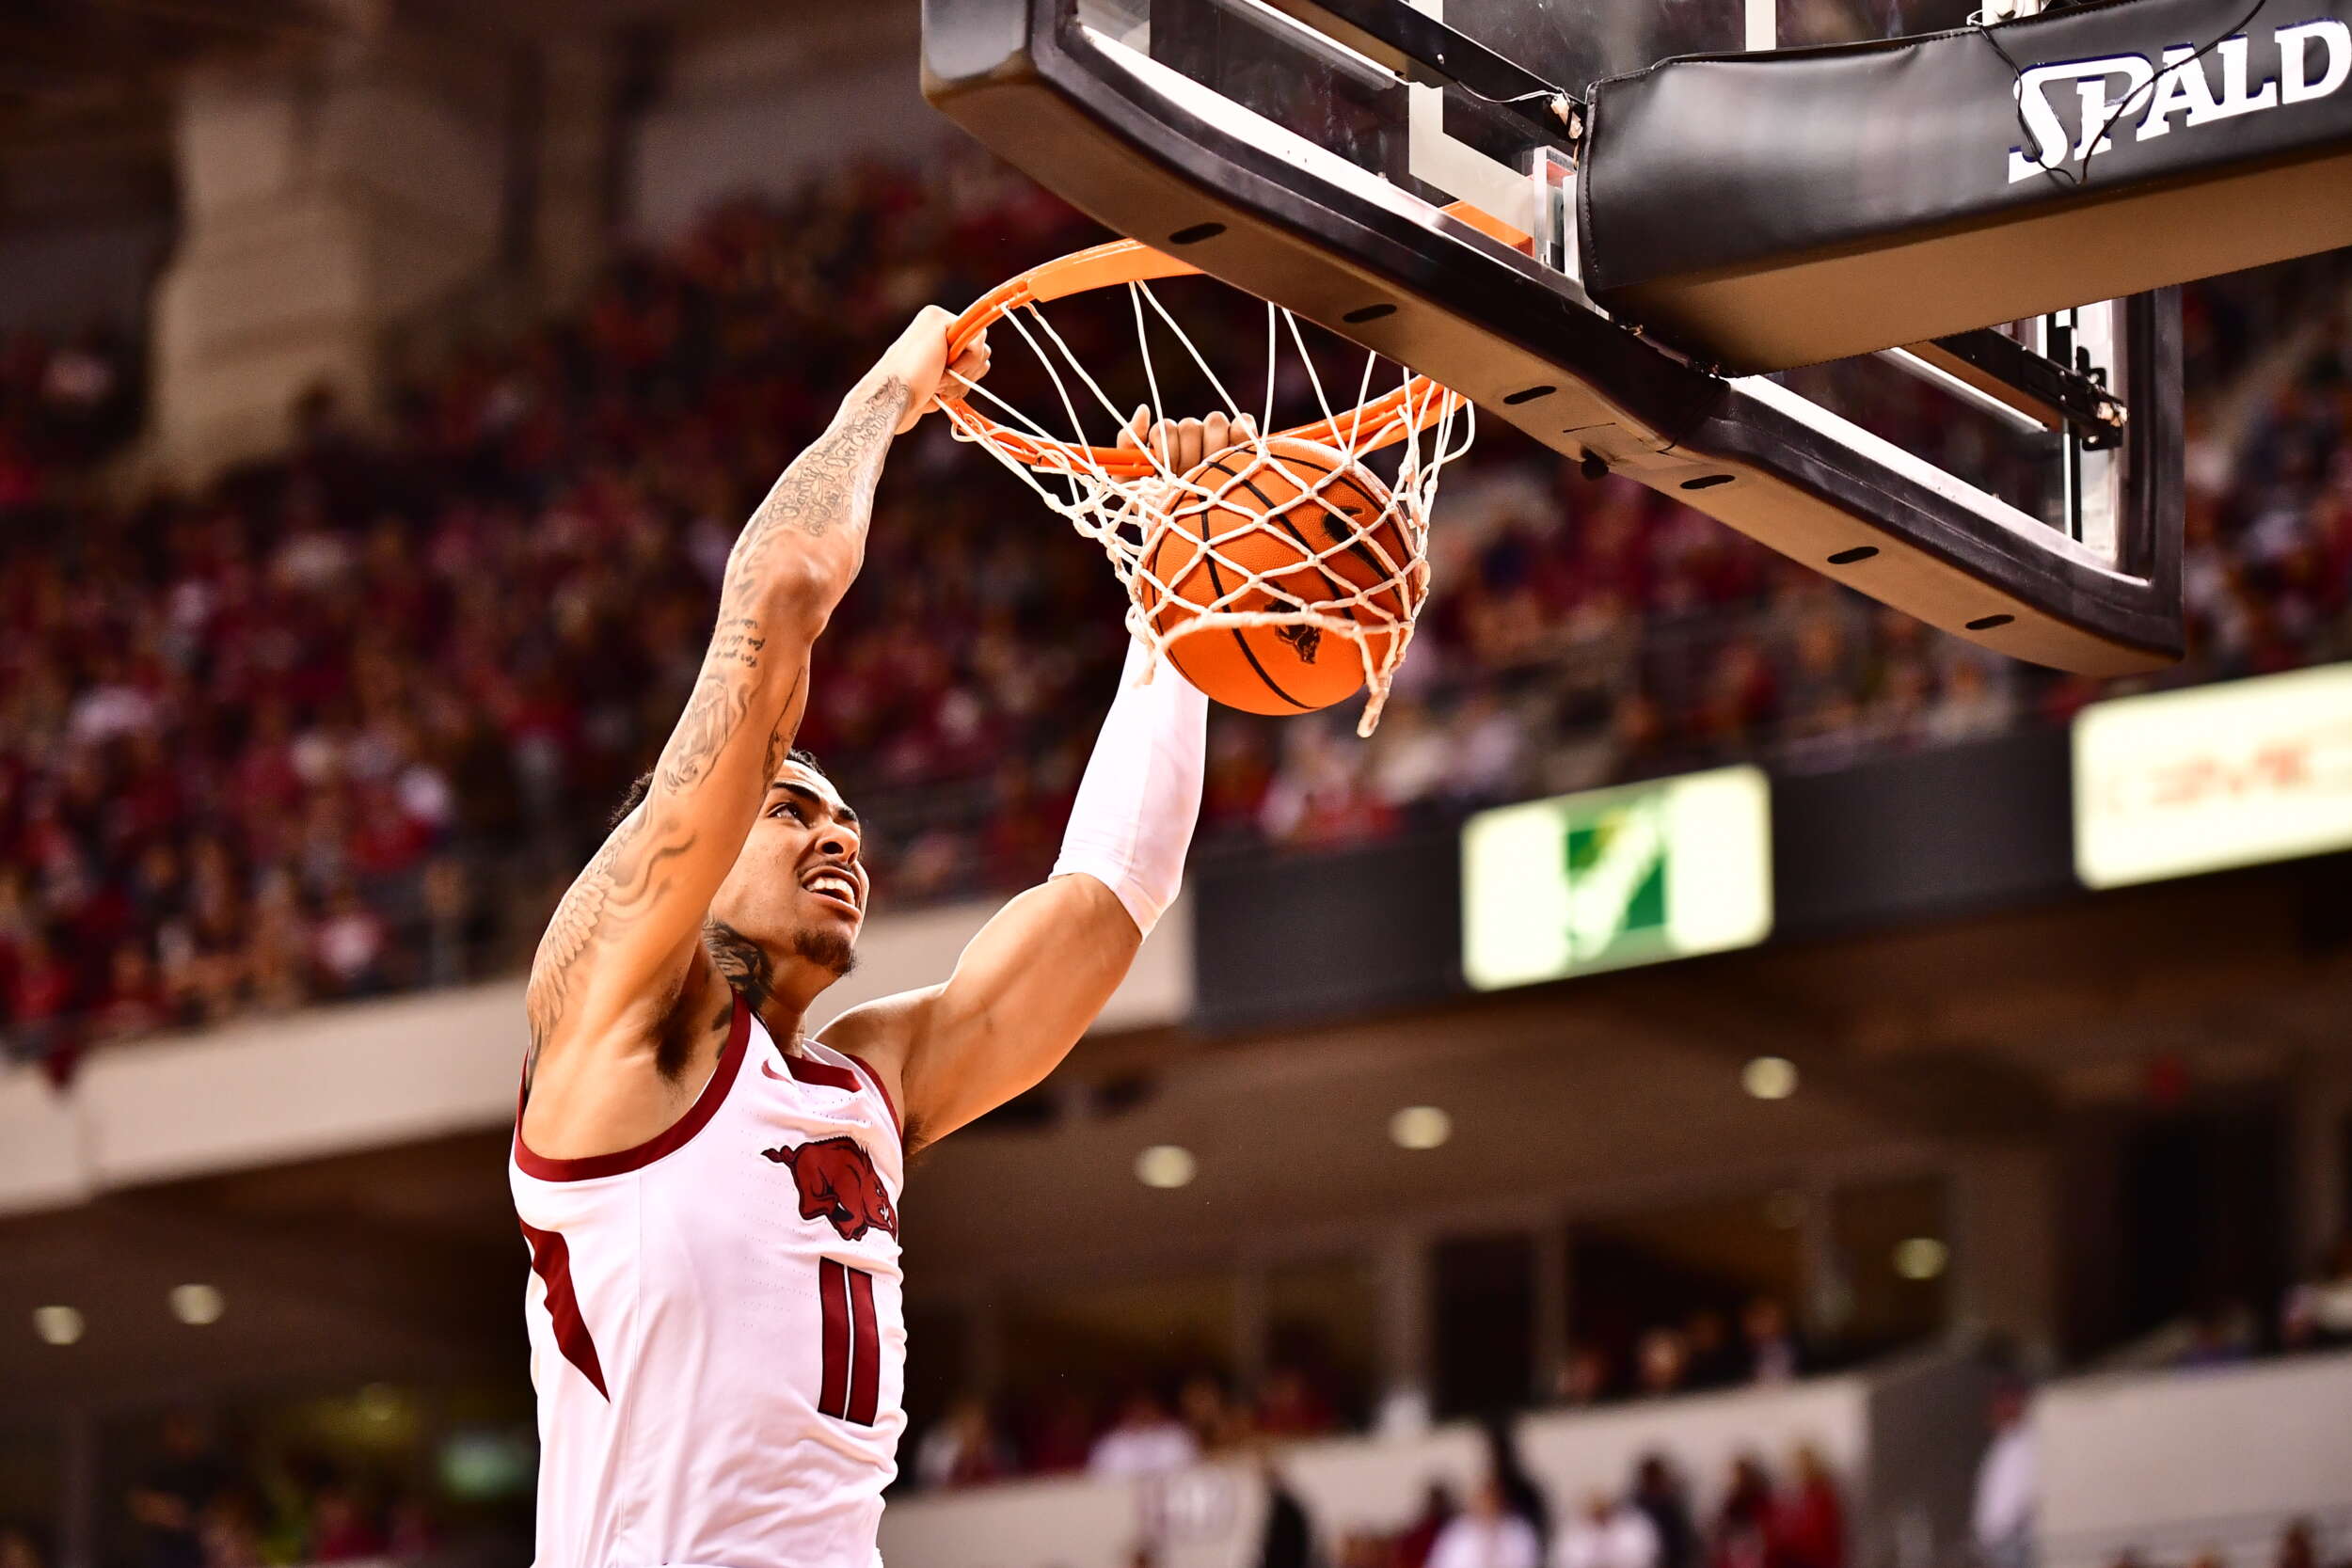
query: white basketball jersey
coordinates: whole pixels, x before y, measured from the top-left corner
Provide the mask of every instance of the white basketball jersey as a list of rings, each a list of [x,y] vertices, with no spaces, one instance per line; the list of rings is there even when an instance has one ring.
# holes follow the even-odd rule
[[[526,1304],[541,1444],[536,1564],[545,1568],[875,1568],[877,1529],[902,1426],[904,1335],[898,1210],[904,1158],[895,1109],[865,1064],[813,1041],[787,1055],[739,999],[720,1064],[687,1114],[661,1136],[622,1153],[575,1160],[543,1159],[515,1138],[509,1180],[532,1257]]]

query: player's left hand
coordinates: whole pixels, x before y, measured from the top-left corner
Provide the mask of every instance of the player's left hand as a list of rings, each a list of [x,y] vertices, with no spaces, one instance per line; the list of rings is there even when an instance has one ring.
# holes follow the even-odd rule
[[[1246,414],[1232,419],[1220,410],[1202,418],[1151,423],[1149,408],[1139,406],[1120,435],[1118,445],[1122,449],[1149,448],[1170,476],[1182,476],[1233,447],[1256,439],[1254,418]]]
[[[1117,446],[1122,450],[1150,450],[1163,476],[1138,486],[1135,502],[1145,515],[1164,520],[1178,504],[1182,492],[1178,480],[1216,455],[1256,439],[1255,420],[1246,414],[1233,419],[1216,411],[1205,418],[1151,422],[1149,407],[1139,406],[1120,434]]]

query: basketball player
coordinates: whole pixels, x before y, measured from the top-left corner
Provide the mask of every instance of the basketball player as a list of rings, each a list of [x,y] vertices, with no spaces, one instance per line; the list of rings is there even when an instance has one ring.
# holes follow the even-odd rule
[[[1168,667],[1144,685],[1135,650],[1077,796],[1052,879],[1009,902],[974,940],[946,982],[855,1007],[811,1039],[803,1023],[820,992],[850,970],[869,898],[857,814],[793,739],[807,700],[811,651],[861,565],[873,491],[888,448],[951,390],[947,312],[931,308],[915,320],[765,499],[733,547],[699,680],[652,773],[549,921],[528,984],[529,1048],[509,1175],[532,1264],[527,1308],[542,1447],[537,1544],[540,1568],[874,1568],[878,1522],[903,1424],[899,1199],[907,1156],[1028,1088],[1049,1073],[1099,1013],[1178,887],[1201,789],[1205,700]],[[1220,418],[1152,434],[1178,472],[1235,438]],[[977,379],[989,360],[977,342],[952,370]]]

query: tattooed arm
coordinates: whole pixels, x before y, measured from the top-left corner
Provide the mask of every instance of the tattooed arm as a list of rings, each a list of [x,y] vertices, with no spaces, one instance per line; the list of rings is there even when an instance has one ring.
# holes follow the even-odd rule
[[[562,900],[540,942],[526,996],[531,1033],[528,1140],[539,1153],[561,1157],[605,1152],[659,1133],[682,1107],[675,1066],[683,993],[707,964],[698,939],[711,899],[732,868],[805,709],[809,651],[862,563],[873,491],[893,436],[911,427],[946,388],[947,311],[927,309],[848,397],[827,432],[786,470],[737,539],[723,578],[714,632],[685,709],[661,752],[645,799],[619,824]],[[985,349],[976,349],[954,368],[974,375],[984,366]],[[685,1054],[701,1054],[690,1034]]]

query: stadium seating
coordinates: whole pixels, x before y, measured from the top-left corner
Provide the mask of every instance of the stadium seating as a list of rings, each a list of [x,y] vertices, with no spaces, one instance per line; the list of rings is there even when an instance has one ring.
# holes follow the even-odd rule
[[[359,430],[323,398],[306,409],[299,447],[196,495],[108,505],[85,480],[129,425],[125,362],[93,348],[21,354],[0,375],[0,604],[14,633],[0,663],[0,1040],[62,1073],[87,1047],[163,1028],[512,971],[628,780],[660,743],[691,679],[728,540],[755,498],[915,303],[965,298],[1008,270],[1094,237],[1074,214],[1020,180],[960,157],[925,172],[864,167],[785,200],[723,207],[672,249],[619,261],[579,314],[470,354],[397,396],[388,427]],[[1371,839],[1477,804],[1750,756],[1801,770],[2066,718],[2101,685],[2005,663],[1868,604],[1632,484],[1589,482],[1505,432],[1492,432],[1439,511],[1438,594],[1379,736],[1359,746],[1338,716],[1277,723],[1224,715],[1213,743],[1206,845],[1318,845]],[[933,428],[885,481],[865,578],[828,635],[804,738],[862,801],[886,907],[993,892],[1041,873],[1119,653],[1118,594],[1096,554]],[[2352,340],[2342,253],[2189,290],[2193,475],[2186,571],[2194,653],[2165,683],[2279,670],[2352,653]]]

